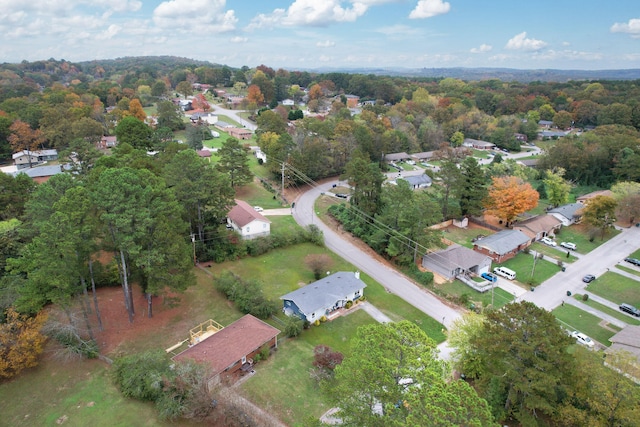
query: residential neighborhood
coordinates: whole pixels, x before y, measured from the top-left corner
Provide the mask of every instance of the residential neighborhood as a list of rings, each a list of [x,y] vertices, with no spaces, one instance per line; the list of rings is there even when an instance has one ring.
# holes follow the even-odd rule
[[[636,410],[639,357],[637,312],[640,305],[640,211],[637,161],[638,129],[624,122],[592,93],[604,93],[625,107],[631,82],[502,84],[446,78],[431,81],[342,73],[304,73],[261,67],[238,69],[147,57],[145,72],[124,58],[102,68],[53,60],[47,62],[60,76],[50,82],[36,63],[13,64],[27,75],[38,74],[42,87],[25,79],[31,98],[18,98],[0,90],[0,151],[2,158],[0,221],[0,290],[2,339],[6,342],[0,374],[0,409],[12,425],[47,423],[101,424],[91,408],[108,408],[128,425],[173,423],[296,426],[304,422],[358,425],[430,425],[421,405],[451,412],[449,425],[571,425],[572,413],[596,426],[605,414],[584,404],[608,396],[617,386],[625,391],[614,416],[625,420]],[[535,396],[506,397],[516,388],[535,381]],[[26,388],[48,405],[31,410]],[[600,107],[600,115],[586,115],[585,98]],[[585,369],[602,379],[596,387]],[[455,396],[451,409],[441,396]],[[428,394],[428,383],[443,393]],[[27,106],[42,113],[34,120]],[[497,100],[518,99],[512,106]],[[0,75],[3,85],[11,70]]]

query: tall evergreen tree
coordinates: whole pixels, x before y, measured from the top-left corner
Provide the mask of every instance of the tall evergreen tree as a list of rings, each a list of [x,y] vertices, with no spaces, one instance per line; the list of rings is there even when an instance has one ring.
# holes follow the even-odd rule
[[[215,168],[228,176],[232,187],[238,187],[249,183],[253,180],[253,175],[249,167],[247,154],[249,150],[243,146],[237,138],[229,138],[218,151],[217,153],[220,158]]]

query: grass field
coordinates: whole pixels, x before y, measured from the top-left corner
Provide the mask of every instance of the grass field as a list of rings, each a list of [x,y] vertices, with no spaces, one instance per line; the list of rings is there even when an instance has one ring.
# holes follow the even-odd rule
[[[613,309],[605,305],[599,303],[590,299],[586,301],[582,301],[582,294],[574,294],[573,297],[578,300],[585,304],[598,310],[609,315],[625,322],[632,325],[640,325],[640,320],[636,318],[629,315],[625,314],[619,310]]]
[[[20,427],[61,425],[78,427],[91,426],[101,427],[120,426],[185,426],[190,424],[182,423],[166,423],[157,419],[154,405],[124,398],[114,386],[108,376],[108,369],[104,363],[97,361],[80,361],[64,364],[50,360],[46,360],[37,367],[25,372],[17,379],[0,385],[0,425]]]
[[[610,271],[605,273],[589,284],[586,289],[591,292],[617,304],[626,303],[636,306],[640,306],[640,282],[619,274]]]
[[[621,232],[613,228],[606,231],[604,239],[599,231],[598,231],[591,242],[591,229],[585,224],[577,224],[569,227],[563,227],[557,234],[556,240],[559,244],[563,241],[574,242],[577,246],[576,252],[584,254],[591,251]]]
[[[536,286],[545,281],[562,270],[556,263],[545,260],[544,259],[535,261],[535,268],[534,265],[534,259],[531,254],[519,253],[518,255],[502,264],[494,265],[494,267],[501,265],[513,270],[517,273],[517,281],[524,284]]]
[[[640,272],[637,270],[622,264],[619,264],[615,267],[621,270],[634,275],[639,276],[639,279],[637,280],[640,280]]]
[[[555,308],[552,312],[560,322],[566,329],[571,331],[576,330],[584,333],[596,341],[606,346],[612,344],[607,340],[618,331],[608,329],[600,326],[601,319],[574,306],[566,304]]]
[[[471,288],[458,280],[452,281],[454,282],[437,285],[438,288],[450,295],[461,297],[466,294],[469,298],[469,302],[477,306],[487,307],[491,305],[493,298],[493,306],[497,308],[501,307],[514,300],[514,296],[508,292],[500,288],[494,288],[492,296],[492,291],[481,293]]]

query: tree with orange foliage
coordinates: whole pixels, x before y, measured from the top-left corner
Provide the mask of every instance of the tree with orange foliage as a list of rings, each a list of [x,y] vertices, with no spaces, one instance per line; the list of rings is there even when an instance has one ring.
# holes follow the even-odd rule
[[[247,98],[250,103],[254,103],[257,105],[262,105],[264,102],[264,97],[260,89],[257,85],[250,85],[247,92]]]
[[[200,93],[195,95],[192,101],[192,105],[193,109],[197,110],[208,111],[211,107],[210,105],[203,94],[201,93]]]
[[[130,101],[127,116],[132,116],[143,122],[146,120],[147,115],[143,108],[139,99],[135,98]]]
[[[0,378],[10,378],[16,376],[24,369],[36,366],[38,363],[38,357],[43,351],[46,338],[40,331],[46,319],[45,315],[41,313],[31,318],[19,314],[13,308],[9,308],[6,314],[6,322],[0,324]]]
[[[18,119],[9,127],[11,134],[6,138],[15,152],[18,152],[24,150],[33,151],[38,149],[40,144],[44,143],[44,135],[39,129],[33,130],[29,124]],[[31,167],[31,156],[29,156],[29,167]]]
[[[310,100],[316,100],[320,99],[323,95],[323,91],[321,86],[318,84],[314,84],[309,90],[309,91],[308,95]]]
[[[485,200],[484,204],[487,214],[494,215],[505,221],[507,226],[514,220],[516,216],[537,206],[539,198],[539,194],[530,184],[515,176],[493,177],[493,182],[489,190],[488,196]]]

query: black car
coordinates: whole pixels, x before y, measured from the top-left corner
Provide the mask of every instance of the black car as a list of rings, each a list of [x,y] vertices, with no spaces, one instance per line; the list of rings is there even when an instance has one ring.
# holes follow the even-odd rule
[[[639,266],[640,266],[640,260],[635,258],[634,258],[629,257],[625,258],[625,261],[634,265]]]
[[[597,278],[593,275],[589,274],[585,276],[584,276],[582,280],[583,282],[588,283],[589,283],[596,279]]]

